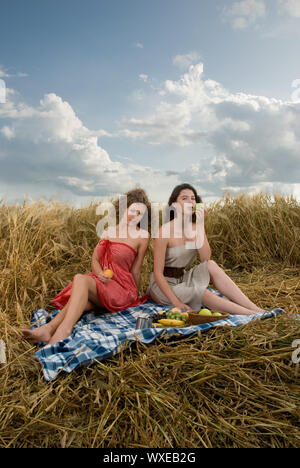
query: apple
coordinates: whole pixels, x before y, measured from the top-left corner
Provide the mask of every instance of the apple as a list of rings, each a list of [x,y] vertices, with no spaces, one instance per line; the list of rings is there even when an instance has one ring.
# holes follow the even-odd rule
[[[204,207],[204,203],[198,203],[193,207],[193,211],[195,212],[202,207]]]
[[[212,312],[210,310],[206,309],[203,309],[199,311],[198,315],[205,316],[212,316]]]
[[[222,314],[218,312],[213,312],[212,315],[215,316],[220,316],[221,318]]]
[[[109,269],[107,269],[104,271],[104,275],[111,279],[114,275],[113,271]]]

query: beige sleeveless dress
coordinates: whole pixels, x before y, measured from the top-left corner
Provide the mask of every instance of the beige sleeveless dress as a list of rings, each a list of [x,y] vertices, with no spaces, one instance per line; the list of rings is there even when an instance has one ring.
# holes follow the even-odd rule
[[[206,260],[188,271],[185,271],[182,277],[178,278],[165,277],[167,281],[174,293],[182,303],[189,305],[193,309],[199,309],[202,304],[202,297],[210,282],[210,277]],[[196,247],[192,248],[188,248],[184,245],[177,246],[166,248],[165,266],[168,267],[184,268],[190,266],[195,260],[197,255],[197,251]],[[150,281],[147,293],[151,290],[159,302],[166,305],[172,305],[167,297],[161,291],[154,279],[154,274],[151,272]]]

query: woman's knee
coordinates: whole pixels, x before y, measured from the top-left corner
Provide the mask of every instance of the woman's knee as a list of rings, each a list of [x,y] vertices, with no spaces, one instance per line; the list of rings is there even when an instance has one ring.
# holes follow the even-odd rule
[[[73,279],[73,283],[87,283],[87,276],[82,274],[76,274]]]

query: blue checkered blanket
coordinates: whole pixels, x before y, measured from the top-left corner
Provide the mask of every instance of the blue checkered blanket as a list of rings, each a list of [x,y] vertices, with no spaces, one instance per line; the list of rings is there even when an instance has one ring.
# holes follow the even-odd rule
[[[255,314],[251,316],[232,315],[227,319],[222,319],[216,322],[197,325],[184,328],[159,328],[135,329],[137,317],[142,313],[154,314],[159,310],[169,310],[168,306],[160,306],[150,300],[137,307],[127,309],[118,313],[99,315],[92,313],[85,314],[76,324],[71,335],[62,341],[54,345],[47,345],[38,350],[34,355],[41,363],[45,380],[54,381],[60,372],[70,372],[79,367],[111,357],[117,354],[125,344],[137,341],[147,344],[152,343],[158,336],[167,338],[173,335],[189,335],[199,331],[203,332],[213,327],[228,326],[236,327],[258,319],[263,320],[284,312],[283,309],[278,308],[263,314]],[[60,311],[56,310],[51,314],[43,309],[34,312],[31,321],[32,329],[43,325],[51,320]],[[222,297],[219,291],[211,290]]]

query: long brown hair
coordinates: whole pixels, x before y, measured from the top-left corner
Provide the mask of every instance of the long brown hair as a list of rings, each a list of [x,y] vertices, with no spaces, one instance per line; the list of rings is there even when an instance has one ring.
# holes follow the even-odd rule
[[[175,207],[171,207],[172,203],[176,202],[177,199],[180,194],[181,191],[189,189],[189,190],[193,191],[194,195],[195,195],[196,203],[202,203],[202,199],[198,194],[195,188],[189,184],[187,183],[183,183],[183,184],[176,186],[173,190],[169,199],[168,204],[168,208],[167,208],[169,216],[170,221],[174,219],[176,216],[176,211]],[[195,223],[196,221],[196,216],[194,213],[192,216],[192,222]]]
[[[134,203],[141,203],[145,205],[147,209],[144,216],[141,220],[137,225],[138,228],[146,228],[150,233],[151,225],[151,205],[147,195],[144,189],[136,188],[129,191],[122,196],[127,196],[127,204],[126,208],[127,208]],[[113,202],[115,208],[117,224],[124,214],[124,212],[119,213],[121,208],[120,203],[120,197]],[[147,221],[148,223],[146,227]]]

